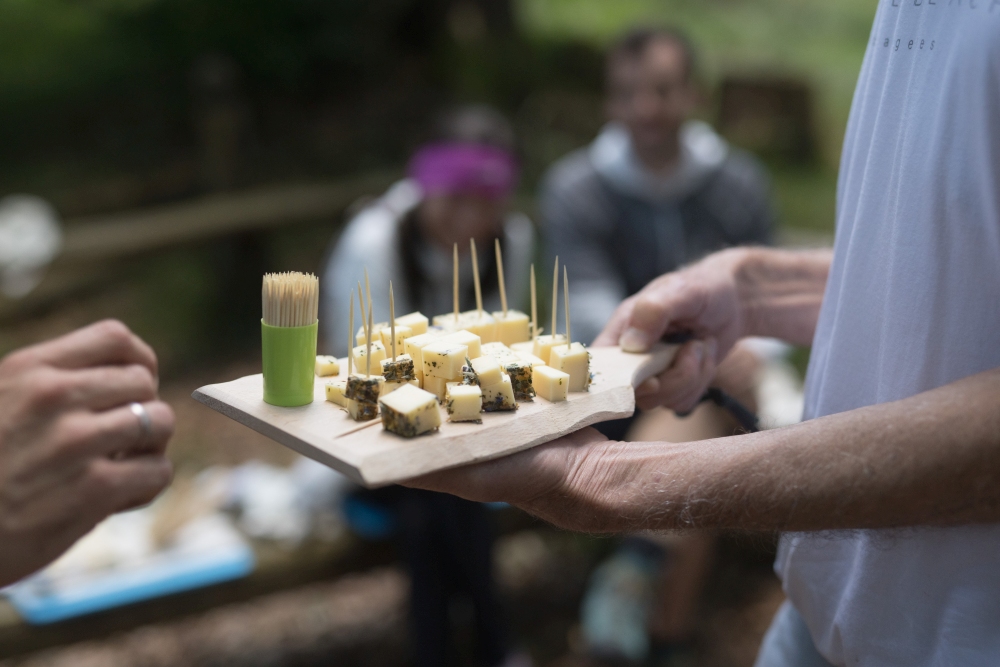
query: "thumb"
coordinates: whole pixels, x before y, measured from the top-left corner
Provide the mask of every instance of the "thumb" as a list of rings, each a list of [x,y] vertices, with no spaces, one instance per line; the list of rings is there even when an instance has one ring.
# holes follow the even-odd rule
[[[628,323],[618,342],[625,352],[644,352],[663,337],[675,323],[694,319],[701,308],[698,290],[694,290],[681,276],[674,274],[660,284],[655,283],[650,285],[638,294],[633,305]]]

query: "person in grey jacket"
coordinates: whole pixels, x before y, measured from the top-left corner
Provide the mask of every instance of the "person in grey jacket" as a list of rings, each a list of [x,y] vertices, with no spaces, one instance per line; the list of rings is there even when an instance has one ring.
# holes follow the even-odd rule
[[[550,168],[541,187],[541,219],[548,252],[557,256],[569,270],[574,330],[588,343],[601,331],[619,303],[656,277],[728,246],[771,244],[775,217],[770,201],[770,184],[765,170],[752,156],[729,145],[704,122],[690,119],[699,101],[693,75],[695,54],[685,37],[676,31],[663,29],[636,29],[626,34],[608,53],[606,108],[611,120],[591,144],[567,155]]]
[[[775,216],[770,203],[769,180],[762,166],[751,155],[730,146],[705,123],[691,118],[699,100],[694,78],[694,53],[688,40],[676,30],[639,28],[626,33],[609,51],[606,70],[608,123],[591,144],[564,157],[549,169],[541,189],[542,228],[549,256],[556,255],[569,272],[574,331],[582,341],[590,342],[602,331],[620,303],[657,277],[728,246],[771,244]],[[627,537],[615,554],[596,570],[583,602],[581,626],[584,642],[592,654],[641,662],[654,652],[686,651],[693,635],[698,600],[715,548],[712,534]],[[704,405],[683,421],[664,411],[642,415],[638,420],[600,425],[603,432],[616,439],[689,441],[731,434],[733,426],[714,406]],[[746,402],[752,402],[759,360],[746,348],[720,369],[719,384]]]

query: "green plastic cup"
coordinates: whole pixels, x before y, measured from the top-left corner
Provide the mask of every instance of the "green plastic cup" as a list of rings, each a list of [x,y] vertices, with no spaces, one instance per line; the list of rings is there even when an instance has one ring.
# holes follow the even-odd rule
[[[314,396],[314,385],[318,323],[300,327],[278,327],[267,325],[261,320],[263,376],[263,400],[269,404],[285,407],[295,407],[312,403]]]

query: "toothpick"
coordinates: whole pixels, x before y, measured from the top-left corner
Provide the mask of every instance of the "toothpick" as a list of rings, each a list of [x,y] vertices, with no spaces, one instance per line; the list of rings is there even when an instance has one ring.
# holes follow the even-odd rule
[[[363,298],[362,286],[360,281],[358,281],[358,300],[360,305],[361,311],[361,328],[364,329],[365,327],[365,323],[367,320],[367,313],[365,308],[365,304]]]
[[[559,263],[558,256],[556,256],[553,276],[552,307],[551,305],[552,313],[552,326],[551,331],[552,341],[554,344],[556,333],[557,311],[558,289],[558,265]]]
[[[477,252],[474,238],[470,238],[470,242],[472,258],[474,283],[477,308],[479,314],[479,318],[482,319],[483,311],[482,300],[478,267]]]
[[[352,375],[353,367],[353,350],[355,345],[354,322],[354,296],[353,289],[349,299],[350,304],[349,317],[349,333],[347,357],[348,370],[347,374],[349,378]]]
[[[389,285],[389,298],[390,320],[391,339],[392,357],[392,362],[395,363],[396,359],[396,344],[395,329],[394,306],[394,301],[392,283],[390,280]]]
[[[369,320],[373,319],[372,310],[372,303],[370,285],[368,273],[366,267],[364,268],[365,282],[365,291],[366,299],[368,307],[368,312]]]
[[[564,267],[563,283],[564,289],[564,300],[566,324],[567,353],[569,352],[571,344],[570,315],[569,293],[568,282],[568,274],[565,264]]]
[[[340,438],[351,434],[377,424],[382,424],[382,419],[373,419],[361,423],[343,431],[335,436],[334,439]]]
[[[369,301],[367,326],[366,333],[366,377],[370,379],[371,361],[370,363],[371,355],[371,341],[372,319],[372,311],[371,302]]]
[[[530,267],[530,279],[531,301],[531,317],[532,339],[537,338],[538,334],[537,321],[537,307],[536,284],[534,264],[532,263]]]
[[[459,264],[457,243],[453,243],[453,295],[454,317],[456,323],[458,322],[459,316]]]
[[[500,290],[501,304],[504,317],[506,320],[507,314],[507,301],[505,289],[505,283],[501,250],[499,238],[495,239],[495,250],[498,274],[499,288]]]

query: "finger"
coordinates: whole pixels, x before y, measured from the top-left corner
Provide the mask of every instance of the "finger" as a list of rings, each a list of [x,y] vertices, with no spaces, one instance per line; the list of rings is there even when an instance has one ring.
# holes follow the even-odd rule
[[[686,403],[690,396],[696,394],[700,397],[711,378],[702,378],[702,372],[705,350],[705,342],[694,340],[682,345],[669,369],[656,378],[657,384],[650,383],[642,394],[637,394],[637,404],[640,408],[648,410],[656,406],[663,406],[676,410],[684,409],[680,406]]]
[[[714,339],[705,342],[701,366],[698,370],[699,381],[691,385],[687,393],[675,399],[676,411],[680,416],[685,416],[695,409],[702,399],[707,388],[715,377],[716,373],[716,366],[715,355],[717,347]]]
[[[105,366],[60,372],[59,379],[64,385],[64,399],[65,405],[76,407],[85,407],[97,411],[105,410],[128,403],[152,401],[156,396],[156,380],[146,366],[135,364],[124,366]]]
[[[119,461],[97,458],[92,461],[83,479],[80,492],[80,500],[84,507],[89,507],[91,516],[95,516],[99,519],[114,513],[148,504],[169,484],[172,478],[172,465],[165,457],[157,455],[148,455]]]
[[[695,319],[703,307],[702,291],[695,288],[684,278],[683,274],[671,274],[663,281],[654,282],[638,294],[632,308],[629,320],[621,335],[619,342],[623,350],[631,352],[642,352],[647,350],[664,336],[673,322]]]
[[[97,413],[82,411],[67,414],[61,421],[57,430],[55,447],[61,460],[66,461],[94,458],[125,457],[140,454],[162,454],[175,429],[175,418],[172,410],[167,404],[160,401],[153,401],[142,404],[150,418],[150,433],[145,433],[140,418],[132,412],[128,405]]]
[[[627,326],[631,315],[635,297],[632,297],[622,302],[616,309],[612,316],[602,331],[593,342],[592,347],[602,347],[617,346],[621,337]]]
[[[157,374],[157,359],[153,350],[121,322],[114,320],[104,320],[32,348],[31,352],[38,361],[66,369],[76,369],[94,366],[138,364],[146,367],[155,378]]]

